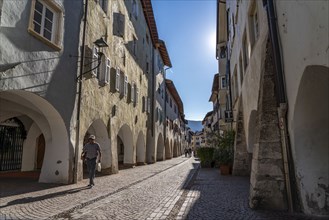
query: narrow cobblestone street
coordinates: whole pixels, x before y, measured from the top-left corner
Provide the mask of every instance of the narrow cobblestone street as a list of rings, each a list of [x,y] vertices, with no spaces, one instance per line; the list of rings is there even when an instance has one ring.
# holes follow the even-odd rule
[[[77,184],[59,186],[44,184],[32,187],[29,192],[29,184],[25,185],[24,182],[4,182],[1,186],[0,219],[121,219],[203,219],[207,220],[215,219],[315,219],[310,217],[279,212],[254,211],[248,208],[248,194],[249,186],[248,177],[220,176],[218,169],[199,169],[199,163],[197,159],[191,158],[179,157],[173,159],[153,164],[120,171],[117,175],[104,176],[96,178],[96,186],[90,189],[86,187],[87,179]],[[22,183],[25,187],[23,194]]]

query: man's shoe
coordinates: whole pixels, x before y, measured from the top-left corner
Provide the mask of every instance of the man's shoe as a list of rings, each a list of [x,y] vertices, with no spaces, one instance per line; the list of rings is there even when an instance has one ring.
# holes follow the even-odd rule
[[[89,183],[88,187],[92,187],[94,185],[90,184]]]

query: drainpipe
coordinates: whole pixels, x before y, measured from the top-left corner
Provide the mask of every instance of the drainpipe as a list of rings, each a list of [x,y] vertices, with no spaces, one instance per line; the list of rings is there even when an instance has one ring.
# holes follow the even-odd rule
[[[84,13],[84,17],[83,22],[84,22],[82,36],[81,54],[80,69],[78,79],[78,94],[77,107],[76,128],[76,133],[75,154],[75,158],[74,162],[75,162],[73,171],[74,173],[74,183],[78,183],[78,167],[80,156],[79,144],[80,126],[80,115],[81,103],[82,83],[82,79],[84,63],[85,44],[86,26],[87,22],[88,2],[90,0],[86,0],[85,3]]]
[[[151,69],[152,75],[152,80],[151,97],[151,102],[150,100],[151,108],[151,119],[152,117],[151,124],[151,133],[152,137],[156,138],[154,136],[155,131],[153,130],[155,130],[154,123],[154,109],[155,99],[154,101],[155,93],[154,95],[155,91],[155,81],[156,77],[154,71],[155,60],[154,58],[155,54],[154,56],[154,50],[152,47],[152,71]]]
[[[227,61],[226,66],[226,76],[227,84],[229,87],[229,104],[230,112],[231,110],[233,115],[232,99],[231,82],[230,65],[230,57],[229,48],[230,47],[226,46],[226,57]],[[226,13],[227,20],[226,22],[227,24],[227,28],[229,28],[229,10],[227,10]],[[233,128],[233,120],[230,122],[231,126],[230,125],[231,131]],[[227,39],[229,39],[229,31],[227,31]],[[228,41],[227,42],[228,44]]]
[[[276,93],[279,106],[278,105],[279,124],[281,136],[281,141],[283,156],[284,165],[285,181],[287,193],[288,207],[290,212],[294,211],[293,202],[291,184],[294,180],[293,173],[293,161],[292,159],[290,145],[288,137],[289,135],[287,129],[287,113],[288,107],[286,99],[286,95],[284,78],[282,64],[282,59],[279,41],[279,34],[277,28],[277,22],[274,4],[273,5],[273,0],[263,0],[266,7],[269,28],[269,32],[273,50],[273,54],[275,67],[276,81]],[[288,162],[291,161],[291,164]]]
[[[166,114],[167,110],[166,105],[168,96],[167,98],[167,94],[166,79],[166,72],[169,68],[170,70],[170,67],[168,67],[164,69],[164,88],[165,86],[164,93],[165,93],[164,96],[164,120],[165,118],[164,123],[164,142],[166,146],[166,136],[167,120],[167,116]],[[165,156],[166,158],[166,155]]]

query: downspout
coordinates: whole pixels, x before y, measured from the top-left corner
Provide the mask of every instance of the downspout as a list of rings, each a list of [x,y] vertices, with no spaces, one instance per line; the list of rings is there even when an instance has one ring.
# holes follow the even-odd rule
[[[164,142],[166,146],[166,137],[167,121],[167,106],[166,108],[167,104],[166,105],[167,101],[167,93],[166,78],[166,71],[171,68],[169,67],[168,67],[164,69],[164,89],[165,87],[164,91],[165,95],[164,93],[164,127],[163,125],[164,129]],[[165,156],[166,158],[166,155]]]
[[[276,82],[276,93],[279,106],[278,107],[279,123],[281,138],[282,152],[285,177],[285,181],[287,193],[288,207],[290,212],[293,212],[294,208],[292,195],[291,182],[293,182],[294,178],[291,174],[293,174],[293,160],[291,154],[290,144],[288,138],[289,136],[287,128],[287,113],[288,107],[286,99],[286,95],[284,78],[282,64],[282,59],[279,41],[279,35],[277,27],[277,22],[274,4],[273,5],[273,0],[267,0],[265,4],[266,4],[266,8],[269,28],[270,39],[272,44],[274,61],[275,66]],[[291,161],[291,164],[288,162]]]
[[[84,64],[85,46],[86,26],[87,22],[88,6],[88,1],[90,0],[86,0],[85,3],[83,24],[82,41],[81,50],[81,54],[80,69],[78,79],[78,97],[77,104],[76,129],[76,133],[75,154],[75,158],[74,162],[75,162],[73,171],[74,173],[74,183],[78,183],[78,168],[80,157],[79,143],[80,129],[80,119],[81,103],[82,83],[83,70]]]
[[[152,71],[151,69],[152,73],[152,83],[151,100],[152,98],[151,104],[152,102],[151,109],[151,119],[152,117],[151,124],[151,133],[152,137],[156,138],[154,136],[155,131],[153,130],[155,130],[154,121],[155,120],[154,117],[154,111],[155,99],[154,101],[155,94],[154,96],[155,90],[155,77],[154,68],[155,70],[154,65],[155,65],[154,61],[155,63],[154,55],[155,57],[154,53],[154,49],[152,49]],[[156,161],[151,161],[154,162]]]
[[[233,113],[232,100],[231,82],[230,65],[230,57],[229,48],[230,47],[226,46],[226,56],[227,60],[226,67],[226,74],[227,84],[229,87],[229,105],[230,111],[232,111]],[[229,28],[229,10],[227,10],[226,14],[227,18],[226,23],[227,21],[227,28]],[[231,126],[230,125],[232,131],[233,128],[233,120],[230,122]],[[229,31],[227,31],[227,39],[229,39]]]

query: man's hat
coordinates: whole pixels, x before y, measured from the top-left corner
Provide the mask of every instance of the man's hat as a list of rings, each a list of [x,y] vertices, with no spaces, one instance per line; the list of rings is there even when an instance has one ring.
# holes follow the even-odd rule
[[[88,139],[92,139],[95,140],[95,135],[90,135]]]

